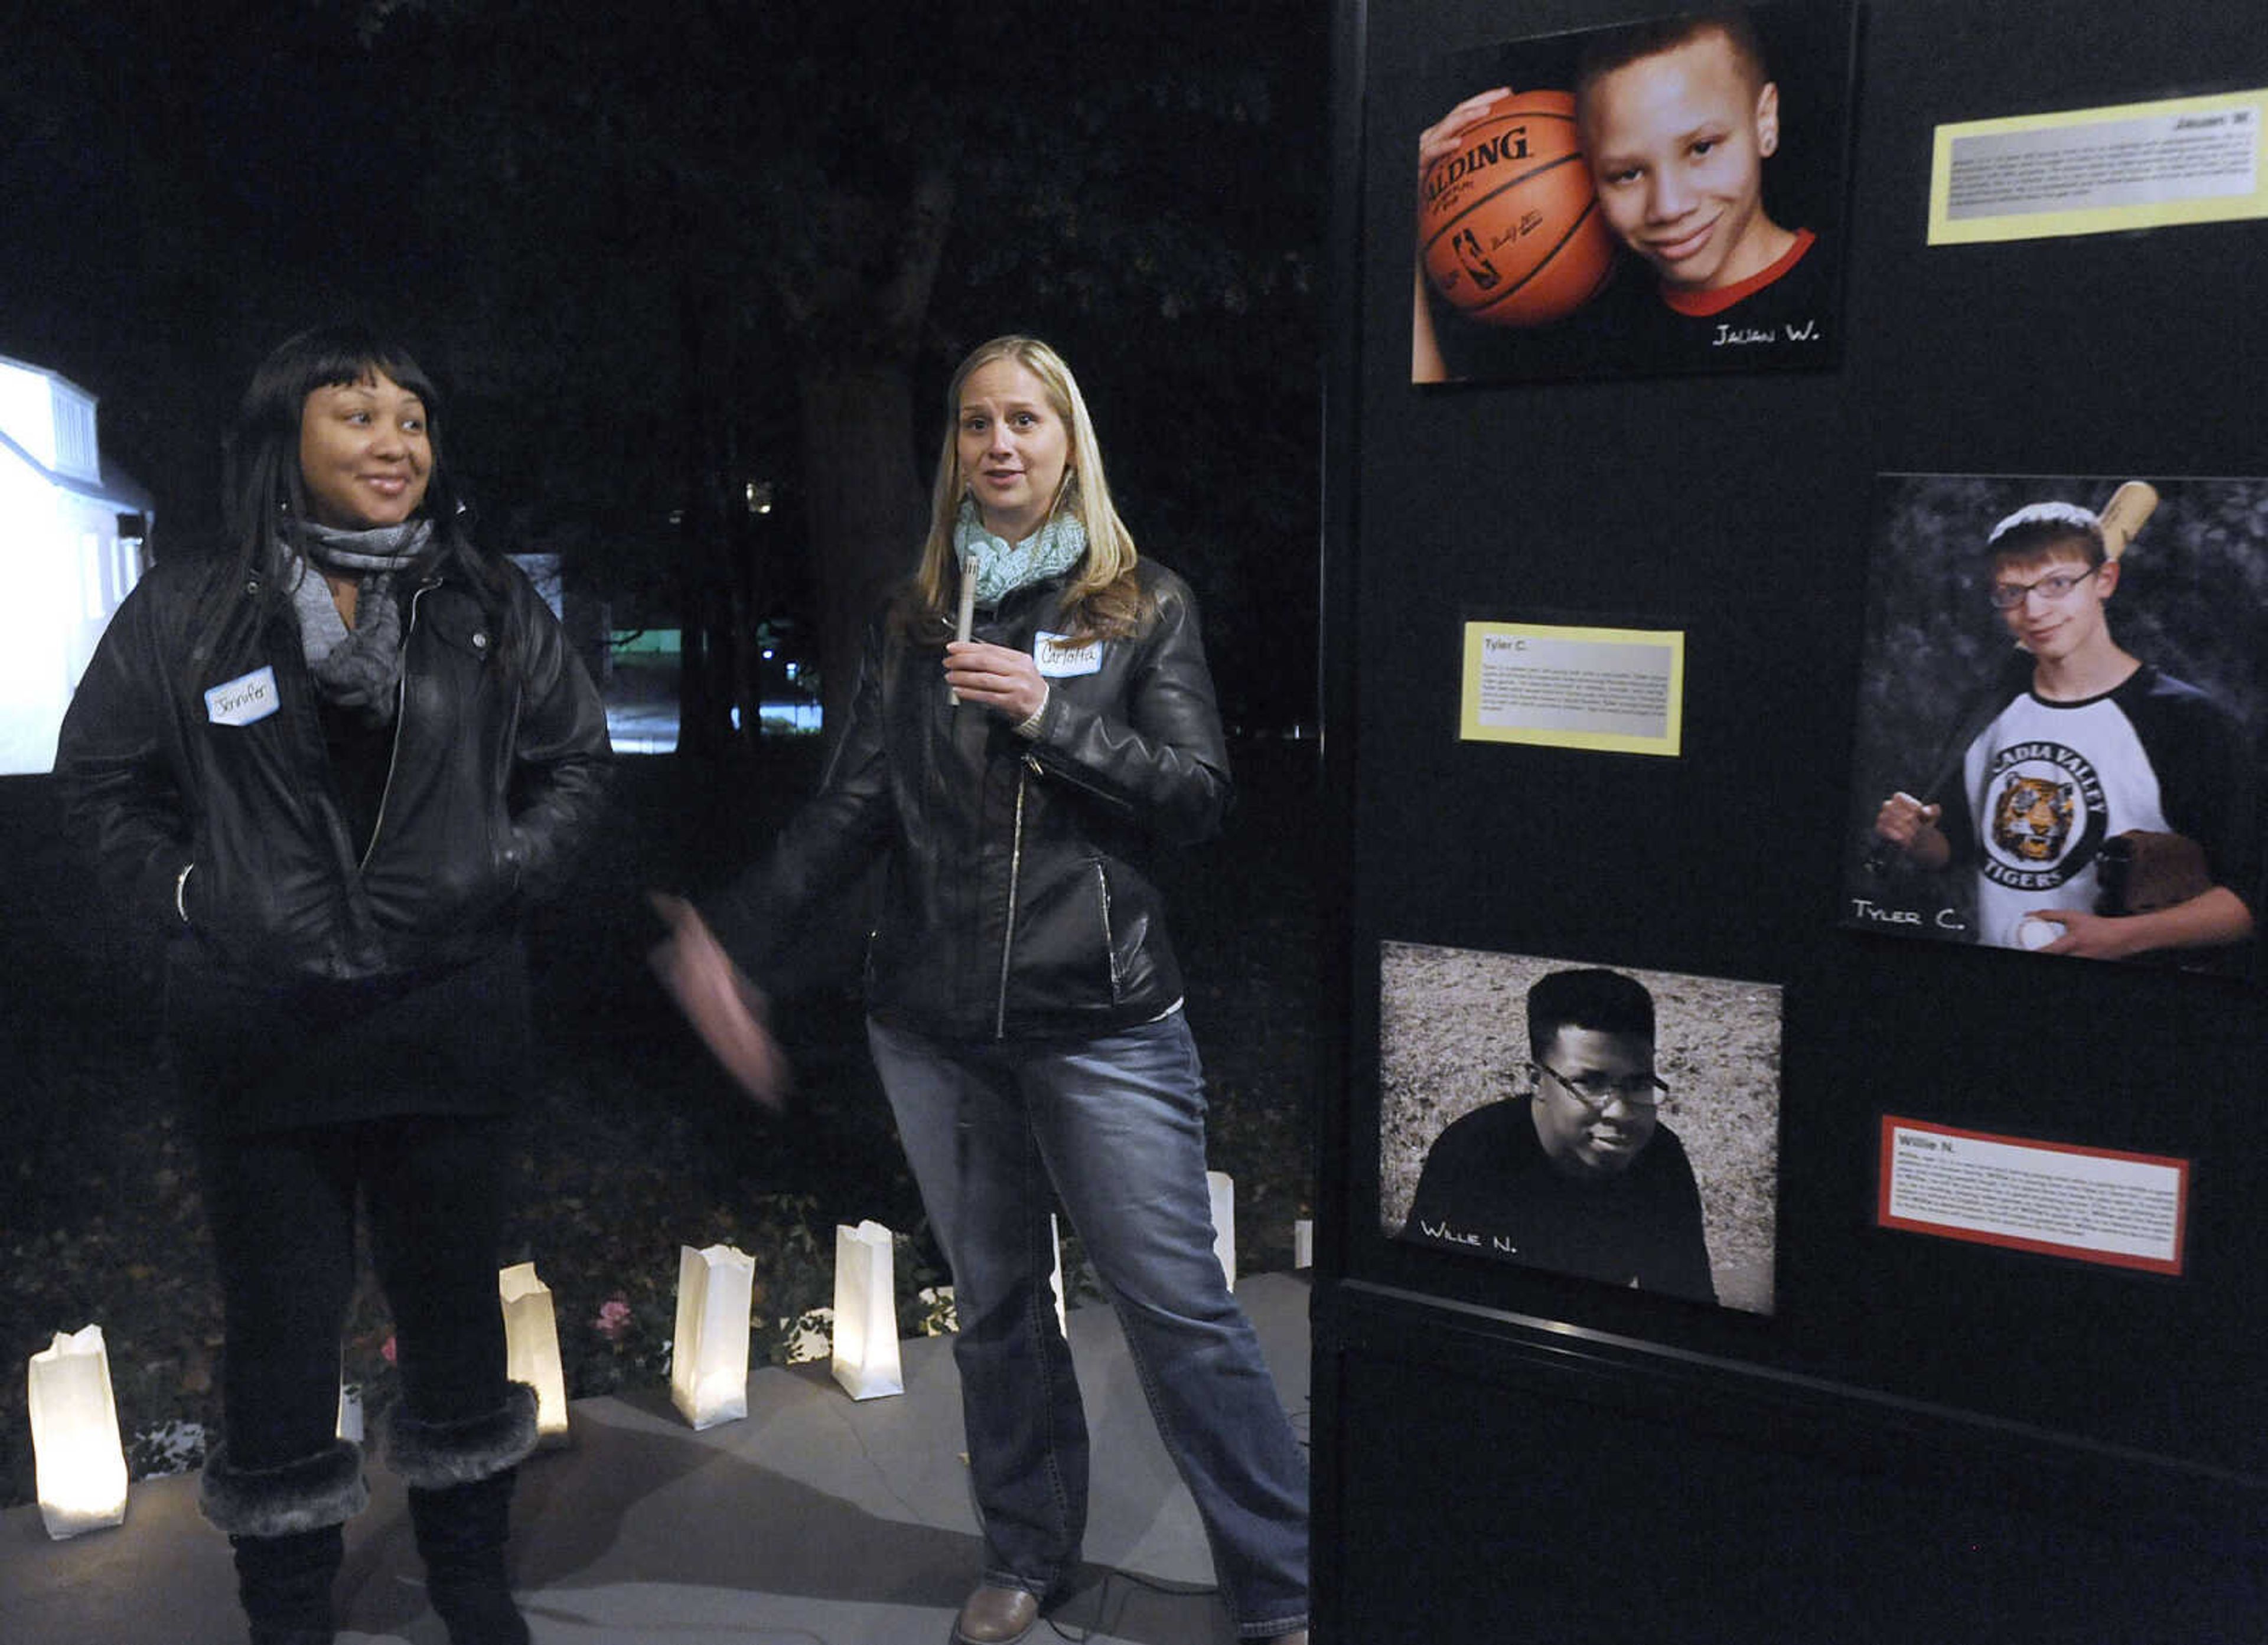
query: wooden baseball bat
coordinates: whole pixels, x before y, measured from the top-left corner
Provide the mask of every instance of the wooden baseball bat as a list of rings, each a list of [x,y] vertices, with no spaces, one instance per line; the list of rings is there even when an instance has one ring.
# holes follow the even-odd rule
[[[2120,485],[2097,515],[2107,561],[2117,562],[2149,519],[2161,501],[2158,491],[2146,481],[2130,481]]]

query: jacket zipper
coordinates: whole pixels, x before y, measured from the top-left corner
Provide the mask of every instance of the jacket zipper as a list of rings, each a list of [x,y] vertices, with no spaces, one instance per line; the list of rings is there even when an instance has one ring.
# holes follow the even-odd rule
[[[1115,793],[1087,779],[1068,765],[1051,767],[1041,763],[1036,755],[1027,755],[1035,772],[1051,775],[1106,805],[1119,814],[1130,817],[1135,814],[1136,807],[1122,795]]]
[[[401,643],[403,657],[401,673],[398,679],[395,727],[389,756],[388,772],[368,844],[357,864],[357,874],[365,870],[384,831],[387,805],[397,769],[406,707],[409,645],[416,623],[418,607],[426,591],[437,584],[429,579],[411,594],[409,620],[404,628]]]
[[[1027,785],[1032,767],[1032,757],[1027,754],[1019,765],[1012,843],[1011,868],[1002,944],[995,1028],[995,1040],[1005,1039],[1005,1007],[1013,945],[1015,911],[1020,872]]]
[[[1122,996],[1122,980],[1112,929],[1112,912],[1108,879],[1102,864],[1098,861],[1094,865],[1101,914],[1104,951],[1108,965],[1113,1005],[1116,1004]]]

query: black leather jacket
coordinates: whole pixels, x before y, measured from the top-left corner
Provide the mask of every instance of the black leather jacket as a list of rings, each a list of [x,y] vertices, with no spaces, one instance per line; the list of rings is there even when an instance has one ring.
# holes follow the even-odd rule
[[[771,858],[706,907],[721,939],[751,976],[770,985],[792,951],[801,918],[886,852],[888,877],[865,960],[868,1007],[879,1020],[933,1036],[963,1040],[1095,1035],[1156,1018],[1180,1002],[1183,988],[1158,892],[1138,865],[1152,845],[1193,843],[1216,833],[1232,796],[1226,757],[1193,598],[1179,576],[1145,559],[1137,573],[1156,614],[1141,635],[1043,658],[1050,694],[1035,738],[1020,738],[998,714],[949,701],[938,647],[911,643],[886,613],[869,626],[850,716],[816,796],[790,823]],[[1031,653],[1039,635],[1055,626],[1060,580],[1016,591],[976,626],[974,637]]]
[[[404,595],[405,665],[389,774],[375,834],[358,861],[333,777],[313,687],[288,611],[261,627],[251,591],[200,660],[190,621],[212,563],[172,560],[158,565],[116,612],[65,716],[55,766],[73,831],[93,846],[103,880],[138,916],[180,932],[184,920],[230,969],[259,978],[352,980],[455,965],[488,952],[511,935],[520,904],[556,886],[602,804],[611,761],[602,701],[546,605],[516,570],[509,579],[506,644],[497,647],[487,613],[468,589],[438,577]],[[237,724],[206,694],[248,680],[256,716]]]

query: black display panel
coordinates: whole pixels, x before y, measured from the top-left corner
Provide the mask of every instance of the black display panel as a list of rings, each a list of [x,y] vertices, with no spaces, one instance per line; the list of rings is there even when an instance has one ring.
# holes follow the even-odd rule
[[[1844,132],[1832,365],[1412,384],[1412,296],[1420,253],[1418,143],[1462,63],[1513,43],[1624,22],[1623,5],[1408,3],[1341,8],[1327,540],[1326,757],[1349,886],[1338,956],[1346,1026],[1327,1117],[1318,1341],[1326,1387],[1362,1388],[1320,1441],[1326,1527],[1378,1505],[1329,1494],[1362,1475],[1381,1399],[1461,1409],[1458,1375],[1373,1357],[1366,1324],[1390,1303],[1400,1330],[1451,1318],[1472,1375],[1546,1337],[1575,1355],[1599,1342],[1605,1400],[1652,1354],[1707,1380],[1800,1379],[1822,1451],[1835,1449],[1836,1411],[1908,1403],[1940,1437],[1990,1429],[2030,1456],[2076,1458],[2086,1478],[2149,1474],[2256,1500],[2268,1480],[2268,1386],[2255,1370],[2268,1212],[2268,1115],[2258,1069],[2268,1011],[2245,967],[2087,959],[1861,929],[1849,914],[1867,813],[1853,798],[1864,684],[1894,641],[1867,630],[1873,561],[1902,548],[1883,525],[1886,476],[1979,477],[1981,497],[2102,505],[2110,482],[2132,478],[2193,498],[2199,481],[2268,475],[2255,389],[2268,357],[2268,318],[2252,295],[2268,227],[2228,189],[2225,218],[2109,228],[2079,210],[1992,206],[2022,238],[1932,245],[1933,155],[1943,126],[2070,119],[2073,142],[2115,147],[2120,121],[2195,120],[2170,142],[2229,142],[2228,111],[2268,84],[2268,37],[2230,0],[2159,16],[2084,0],[1978,6],[1932,0],[1806,8],[1810,40],[1843,41],[1844,84],[1807,88],[1814,125]],[[1396,1237],[1381,1007],[1391,956],[1416,947],[1768,987],[1779,1010],[1770,1308],[1727,1307]],[[1501,631],[1590,644],[1597,633],[1676,638],[1681,672],[1673,753],[1476,736],[1472,635]],[[2238,540],[2209,561],[2227,584],[2213,655],[2268,657],[2268,550]],[[2149,534],[2205,518],[2186,505],[2136,536],[2107,609],[2139,652],[2179,545]],[[1999,635],[1983,517],[1964,657]],[[1533,1094],[1515,1032],[1497,1069],[1444,1066],[1439,1079],[1497,1080],[1489,1098]],[[1902,1147],[1922,1161],[1941,1142],[1962,1183],[1893,1181]],[[2241,778],[2257,788],[2258,726],[2245,720]],[[2259,907],[2257,857],[2233,889]],[[2117,1206],[2148,1201],[2141,1233]]]

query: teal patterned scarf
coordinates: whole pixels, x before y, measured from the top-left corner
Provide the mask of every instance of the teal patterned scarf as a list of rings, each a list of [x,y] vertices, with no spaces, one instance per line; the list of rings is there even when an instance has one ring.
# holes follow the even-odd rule
[[[975,562],[977,603],[990,608],[1019,589],[1064,572],[1075,565],[1086,552],[1088,538],[1078,516],[1063,510],[1052,515],[1038,532],[1013,545],[986,530],[974,499],[963,499],[955,525],[954,541],[956,554],[963,563]]]

